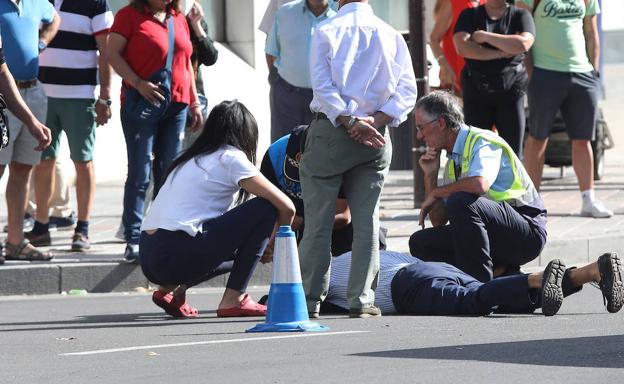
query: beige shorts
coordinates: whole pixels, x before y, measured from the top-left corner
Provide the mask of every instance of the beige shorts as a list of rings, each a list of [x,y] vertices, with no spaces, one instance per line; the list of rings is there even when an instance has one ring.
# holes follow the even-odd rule
[[[12,162],[16,162],[28,165],[35,165],[39,163],[41,158],[41,152],[33,149],[39,145],[37,141],[30,133],[27,126],[18,119],[9,111],[7,111],[10,136],[10,140],[8,146],[0,151],[0,165],[7,165]],[[47,106],[47,98],[43,90],[42,83],[38,82],[34,87],[19,90],[22,97],[33,114],[39,121],[46,122]]]

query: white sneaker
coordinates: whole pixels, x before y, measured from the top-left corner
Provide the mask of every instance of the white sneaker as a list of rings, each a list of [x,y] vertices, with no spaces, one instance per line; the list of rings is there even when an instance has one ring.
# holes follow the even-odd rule
[[[604,205],[600,202],[595,200],[595,201],[587,203],[584,201],[580,215],[584,217],[603,218],[609,218],[613,216],[613,212],[604,207]]]

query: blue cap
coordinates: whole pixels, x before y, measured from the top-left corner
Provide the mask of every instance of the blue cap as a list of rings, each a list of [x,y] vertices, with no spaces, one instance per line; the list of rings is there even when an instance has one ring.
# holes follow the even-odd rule
[[[278,232],[276,233],[276,237],[295,237],[295,233],[292,231],[290,226],[288,225],[282,225],[284,226],[280,226]]]

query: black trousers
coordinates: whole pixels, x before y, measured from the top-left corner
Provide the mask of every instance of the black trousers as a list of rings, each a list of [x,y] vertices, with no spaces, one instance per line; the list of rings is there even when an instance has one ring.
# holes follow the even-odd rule
[[[464,69],[461,75],[461,80],[464,105],[464,114],[465,122],[469,125],[484,129],[491,129],[495,125],[499,135],[509,144],[518,157],[522,160],[522,153],[523,141],[526,124],[526,119],[524,105],[524,98],[526,82],[514,86],[509,91],[493,92],[484,92],[477,89],[474,82]]]
[[[450,223],[447,225],[424,229],[414,233],[409,239],[410,253],[424,261],[440,261],[453,265],[482,282],[490,281],[493,276],[493,263],[514,267],[522,265],[538,257],[546,242],[546,231],[520,214],[509,204],[502,202],[495,202],[486,198],[463,192],[450,195],[446,202],[446,209]]]

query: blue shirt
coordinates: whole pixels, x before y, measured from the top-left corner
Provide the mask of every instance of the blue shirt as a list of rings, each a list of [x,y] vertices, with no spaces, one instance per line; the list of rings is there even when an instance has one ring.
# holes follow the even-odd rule
[[[511,162],[512,161],[499,145],[485,141],[480,138],[476,141],[472,151],[472,158],[468,168],[468,174],[456,175],[457,179],[462,178],[479,176],[483,177],[488,181],[490,188],[496,191],[504,191],[508,189],[513,182],[514,178]],[[464,148],[469,130],[469,126],[462,126],[459,132],[452,151],[447,157],[453,160],[458,167],[461,167]]]
[[[288,3],[279,8],[276,14],[275,20],[266,42],[265,52],[270,55],[276,57],[274,64],[282,78],[292,85],[305,88],[311,88],[309,57],[312,36],[317,25],[324,20],[335,15],[335,11],[328,6],[324,12],[317,17],[308,8],[305,0],[297,0]]]
[[[7,64],[12,74],[16,80],[31,80],[37,78],[39,65],[39,29],[41,23],[48,24],[53,21],[55,12],[52,4],[47,0],[22,0],[17,4],[10,0],[0,0],[0,31]]]

